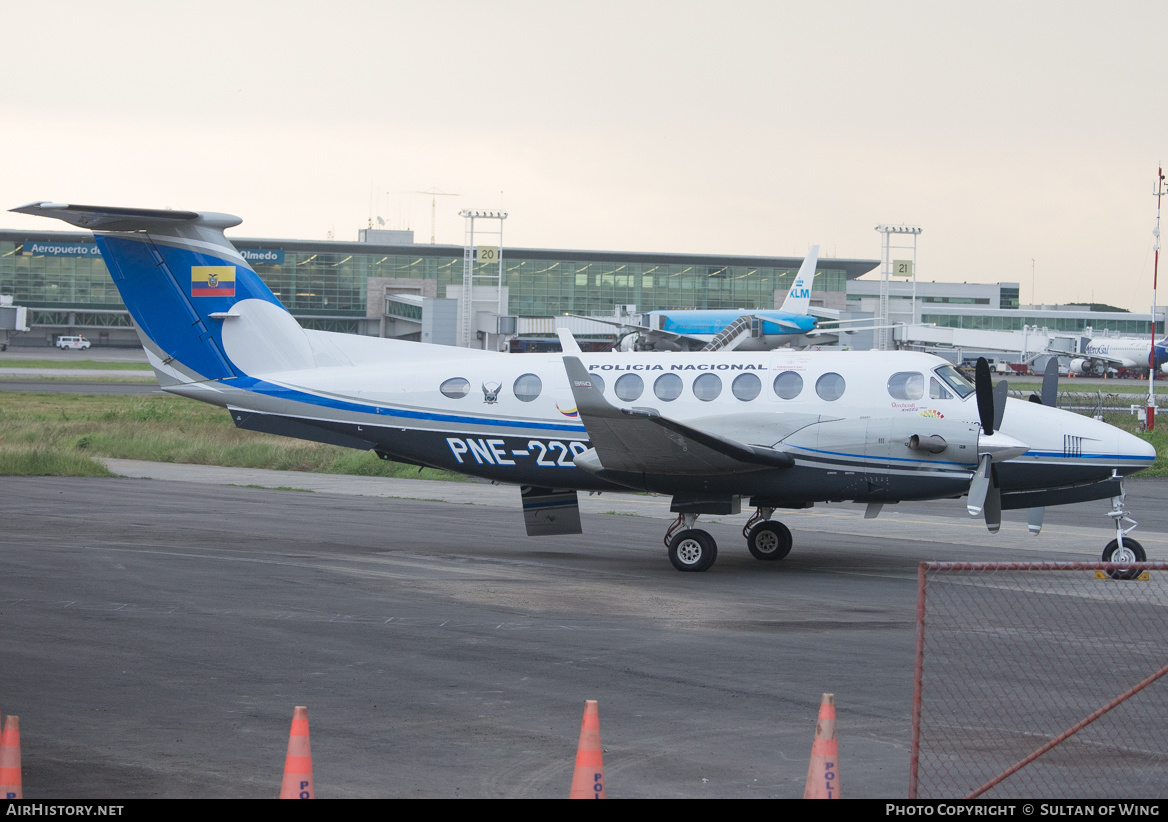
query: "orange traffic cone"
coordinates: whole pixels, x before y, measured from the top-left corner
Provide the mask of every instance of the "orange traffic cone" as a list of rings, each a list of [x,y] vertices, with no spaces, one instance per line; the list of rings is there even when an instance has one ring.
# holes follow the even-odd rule
[[[838,765],[838,743],[836,737],[836,715],[834,701],[834,695],[825,693],[822,697],[805,788],[804,799],[840,799],[840,781]]]
[[[309,735],[309,726],[306,707],[296,706],[294,711],[287,752],[283,781],[280,795],[280,799],[310,799],[315,798]]]
[[[597,700],[587,700],[582,722],[573,777],[569,799],[599,799],[606,798],[603,770],[601,742],[600,738],[598,704]]]
[[[6,799],[22,799],[21,757],[20,752],[19,723],[18,717],[9,715],[3,723],[3,729],[0,733],[0,796]]]

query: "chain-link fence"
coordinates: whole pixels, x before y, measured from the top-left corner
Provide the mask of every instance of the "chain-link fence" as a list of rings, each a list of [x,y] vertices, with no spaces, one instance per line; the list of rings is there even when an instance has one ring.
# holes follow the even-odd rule
[[[1168,670],[1168,562],[1121,566],[1098,563],[921,563],[919,577],[918,622],[910,798],[954,798],[979,795],[989,798],[1156,798],[1168,796]]]

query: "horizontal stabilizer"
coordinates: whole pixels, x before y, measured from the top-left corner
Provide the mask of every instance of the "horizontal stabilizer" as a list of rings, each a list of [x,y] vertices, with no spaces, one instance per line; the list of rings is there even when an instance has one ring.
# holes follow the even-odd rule
[[[37,202],[13,209],[12,212],[59,219],[79,227],[95,231],[148,231],[186,224],[197,224],[222,229],[238,225],[243,221],[237,217],[220,213],[82,205],[45,202]]]
[[[759,470],[768,467],[788,467],[794,463],[793,458],[782,451],[740,443],[663,417],[653,409],[641,408],[620,409],[611,405],[595,385],[579,358],[566,355],[564,362],[581,420],[587,429],[596,456],[604,470],[651,474],[725,474]]]

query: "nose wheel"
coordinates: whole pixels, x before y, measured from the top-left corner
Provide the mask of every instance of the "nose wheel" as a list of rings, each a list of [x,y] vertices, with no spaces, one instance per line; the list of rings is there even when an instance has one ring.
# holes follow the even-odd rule
[[[1137,522],[1128,516],[1125,505],[1125,492],[1121,487],[1120,495],[1112,498],[1112,509],[1108,514],[1115,524],[1116,538],[1108,543],[1103,552],[1102,562],[1123,565],[1146,562],[1146,553],[1142,545],[1137,540],[1126,536],[1138,526]],[[1114,579],[1130,580],[1138,577],[1141,572],[1138,568],[1118,568],[1108,571],[1109,576]],[[1124,523],[1131,523],[1125,529]]]

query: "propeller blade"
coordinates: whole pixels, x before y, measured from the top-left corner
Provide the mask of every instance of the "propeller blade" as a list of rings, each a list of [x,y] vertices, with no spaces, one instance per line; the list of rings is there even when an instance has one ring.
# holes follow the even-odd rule
[[[1041,530],[1043,522],[1045,507],[1037,507],[1029,509],[1028,516],[1028,529],[1031,534],[1037,536]]]
[[[994,422],[993,429],[998,432],[1001,428],[1002,420],[1008,394],[1008,385],[1007,381],[1003,380],[998,383],[993,392],[994,412]]]
[[[977,360],[975,367],[975,392],[980,421],[983,429],[988,436],[995,430],[994,424],[994,401],[992,383],[988,363],[983,356]]]
[[[1051,357],[1046,366],[1043,377],[1041,398],[1043,404],[1049,407],[1055,407],[1057,399],[1058,376],[1058,362],[1057,357]]]
[[[992,533],[998,533],[1001,523],[1001,501],[1000,492],[995,482],[991,480],[985,502],[984,509],[985,520],[988,530]]]
[[[985,454],[980,459],[978,469],[971,482],[969,489],[967,503],[967,510],[970,516],[976,516],[982,513],[985,506],[991,483],[991,455]]]

